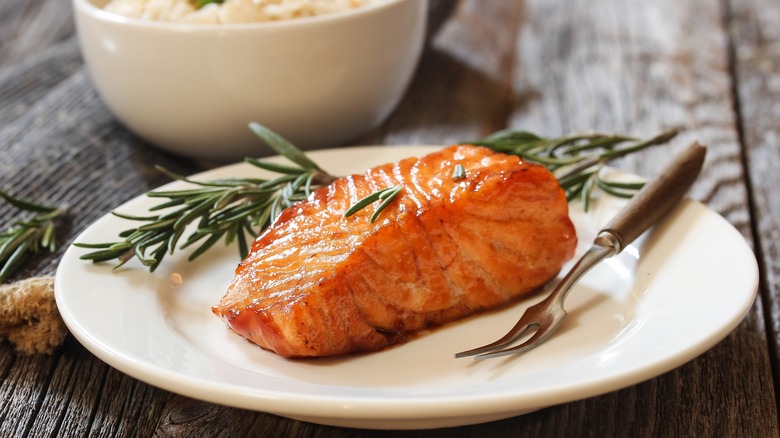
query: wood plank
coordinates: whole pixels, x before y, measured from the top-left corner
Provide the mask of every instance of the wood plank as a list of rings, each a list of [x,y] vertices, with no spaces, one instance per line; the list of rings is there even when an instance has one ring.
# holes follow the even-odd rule
[[[515,81],[518,103],[509,123],[515,127],[535,130],[547,135],[593,130],[626,132],[646,136],[680,124],[686,130],[672,146],[619,161],[619,168],[649,176],[659,172],[671,150],[679,149],[695,137],[710,147],[706,169],[691,193],[734,223],[750,243],[752,237],[736,116],[733,110],[727,26],[719,3],[700,1],[681,2],[671,1],[641,2],[593,1],[586,4],[550,0],[528,2],[526,26],[520,37],[518,67]],[[777,431],[776,412],[773,395],[764,389],[766,382],[771,380],[760,300],[742,325],[722,343],[697,360],[644,384],[591,400],[553,408],[537,416],[527,416],[531,423],[542,422],[553,437],[573,432],[557,425],[579,424],[572,419],[579,418],[586,436],[667,436],[684,429],[694,436],[754,435]],[[595,420],[591,412],[620,412],[619,416],[601,415]]]
[[[0,68],[14,64],[28,57],[43,51],[53,45],[63,41],[74,34],[74,24],[70,2],[31,1],[19,0],[3,0],[0,4]]]
[[[382,126],[355,140],[353,144],[447,144],[479,138],[504,126],[511,102],[510,82],[515,37],[523,3],[493,0],[489,2],[469,0],[460,2],[455,14],[442,28],[425,52],[410,88],[396,110]]]
[[[780,186],[780,153],[780,124],[778,120],[780,96],[779,78],[780,72],[780,10],[775,2],[759,0],[732,0],[730,9],[731,21],[730,29],[734,44],[735,69],[745,151],[747,172],[752,189],[752,199],[755,215],[753,222],[757,235],[756,249],[762,270],[761,289],[771,344],[775,398],[780,397],[778,382],[780,375],[780,198],[774,190]]]
[[[71,38],[27,58],[21,62],[0,69],[0,94],[3,104],[0,108],[0,130],[9,125],[29,111],[32,107],[55,87],[75,74],[83,68],[80,52],[75,38]]]
[[[39,355],[33,356],[17,356],[10,345],[4,343],[0,348],[0,354],[3,358],[3,380],[0,386],[0,412],[2,412],[0,427],[0,436],[25,436],[37,416],[36,409],[40,404],[43,397],[43,390],[51,377],[52,368],[57,359],[53,357]]]

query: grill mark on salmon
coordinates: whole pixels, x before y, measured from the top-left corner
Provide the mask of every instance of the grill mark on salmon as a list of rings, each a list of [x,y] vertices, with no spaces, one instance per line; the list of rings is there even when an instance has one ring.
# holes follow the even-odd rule
[[[402,340],[406,333],[441,324],[511,302],[549,281],[572,255],[577,242],[564,194],[554,177],[543,167],[476,146],[453,146],[420,158],[411,158],[370,169],[363,174],[346,177],[313,192],[309,198],[283,211],[275,223],[256,239],[247,258],[238,265],[234,281],[214,311],[234,331],[262,347],[287,357],[316,357],[376,350]],[[398,184],[404,188],[374,224],[369,221],[379,202],[345,219],[342,215],[351,205],[371,193]],[[464,165],[467,177],[455,180],[450,176],[456,163]]]

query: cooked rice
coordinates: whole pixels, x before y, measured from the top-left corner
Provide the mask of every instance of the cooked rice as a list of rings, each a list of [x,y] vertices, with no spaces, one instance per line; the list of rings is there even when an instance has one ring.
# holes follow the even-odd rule
[[[128,17],[154,21],[169,21],[197,23],[243,23],[276,21],[327,14],[352,9],[366,4],[373,0],[225,0],[222,4],[210,3],[200,9],[196,8],[194,0],[111,0],[105,7],[106,11]]]

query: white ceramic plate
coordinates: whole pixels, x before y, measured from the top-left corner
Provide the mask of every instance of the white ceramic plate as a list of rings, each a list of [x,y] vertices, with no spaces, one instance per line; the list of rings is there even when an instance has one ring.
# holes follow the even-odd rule
[[[623,252],[591,270],[570,295],[566,306],[570,315],[551,341],[522,356],[478,361],[453,358],[453,353],[487,343],[506,333],[526,307],[540,298],[530,298],[506,309],[458,322],[425,333],[404,344],[375,353],[332,359],[289,361],[252,345],[233,333],[209,310],[224,294],[238,260],[235,248],[218,248],[192,263],[186,262],[186,251],[167,258],[153,275],[132,262],[114,273],[109,264],[93,265],[77,258],[87,250],[72,247],[65,253],[56,275],[56,296],[61,314],[73,334],[90,351],[115,368],[147,383],[187,396],[231,406],[267,412],[311,422],[350,427],[386,429],[431,428],[471,424],[511,417],[545,407],[607,393],[649,379],[687,362],[722,340],[743,318],[753,302],[757,288],[757,261],[739,233],[718,215],[696,202],[686,200],[663,222]],[[363,147],[312,152],[310,156],[334,174],[357,173],[370,166],[432,151],[424,147]],[[599,229],[623,203],[605,196],[587,215],[573,205],[572,214],[580,239],[580,255]],[[128,228],[129,222],[107,214],[79,236],[78,242],[114,241],[118,232]],[[202,174],[201,178],[256,175],[261,171],[239,163]],[[154,203],[142,195],[118,208],[123,213],[144,214]]]

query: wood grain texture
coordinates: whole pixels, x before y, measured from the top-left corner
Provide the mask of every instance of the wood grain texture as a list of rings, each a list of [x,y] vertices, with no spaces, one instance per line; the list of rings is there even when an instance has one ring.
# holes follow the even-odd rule
[[[763,273],[761,295],[745,321],[721,343],[690,363],[661,376],[623,390],[488,424],[430,431],[366,431],[314,425],[267,414],[224,407],[183,397],[152,387],[109,368],[70,337],[54,356],[17,357],[10,346],[0,344],[0,436],[245,436],[374,437],[637,436],[778,436],[777,386],[780,319],[778,280],[780,273],[780,199],[772,194],[780,183],[778,100],[780,90],[780,9],[770,0],[676,1],[595,0],[587,2],[555,0],[461,0],[454,14],[431,38],[413,82],[397,111],[380,127],[353,141],[359,144],[444,144],[475,138],[508,126],[553,135],[593,129],[647,136],[672,126],[686,129],[672,145],[619,161],[619,168],[650,176],[661,170],[666,157],[695,138],[711,147],[706,168],[691,194],[725,216],[757,250]],[[91,222],[122,202],[164,182],[150,167],[158,163],[184,174],[208,166],[164,154],[131,135],[115,121],[98,98],[82,66],[75,40],[69,1],[3,0],[0,8],[0,188],[10,185],[24,194],[47,200],[66,199],[74,213],[60,242],[63,247]],[[38,257],[21,276],[53,272],[61,252],[52,257]],[[11,220],[8,208],[0,205],[0,225]],[[440,0],[437,6],[447,12],[449,0]]]
[[[70,2],[62,2],[15,0],[4,0],[0,4],[0,14],[3,24],[0,28],[0,68],[14,64],[47,49],[52,46],[72,36],[74,32],[74,25]]]
[[[780,186],[780,126],[780,49],[780,9],[775,3],[758,0],[736,0],[730,3],[730,32],[733,40],[736,88],[738,92],[747,174],[749,178],[753,211],[753,225],[757,234],[756,249],[762,274],[760,285],[765,311],[774,376],[780,375],[780,200],[775,189]],[[780,387],[776,378],[773,388],[776,399],[780,398]]]
[[[523,3],[491,0],[489,8],[479,1],[461,1],[454,15],[440,30],[426,49],[409,90],[392,116],[377,129],[355,140],[354,144],[426,144],[447,145],[461,141],[477,139],[504,126],[509,109],[510,83],[515,37]]]
[[[627,132],[648,135],[673,126],[686,130],[670,148],[678,150],[694,138],[709,146],[707,165],[691,194],[728,218],[749,241],[753,241],[738,128],[739,119],[734,110],[727,16],[721,4],[710,2],[624,2],[596,1],[581,5],[560,1],[529,2],[529,14],[521,38],[515,83],[519,102],[509,124],[554,135],[590,129]],[[589,424],[592,436],[641,433],[652,437],[687,428],[693,436],[731,436],[778,429],[773,394],[764,387],[771,378],[762,324],[762,309],[759,301],[743,324],[728,339],[700,359],[645,384],[598,399],[567,406],[566,418],[577,405],[583,410],[605,403],[604,410],[612,404],[609,399],[654,398],[654,394],[664,394],[664,404],[654,407],[653,415],[636,416],[631,422]],[[660,171],[670,152],[666,146],[620,161],[619,168],[650,176]],[[646,409],[648,404],[635,401],[638,408]],[[710,391],[715,380],[721,391]],[[562,417],[552,423],[565,424]]]

